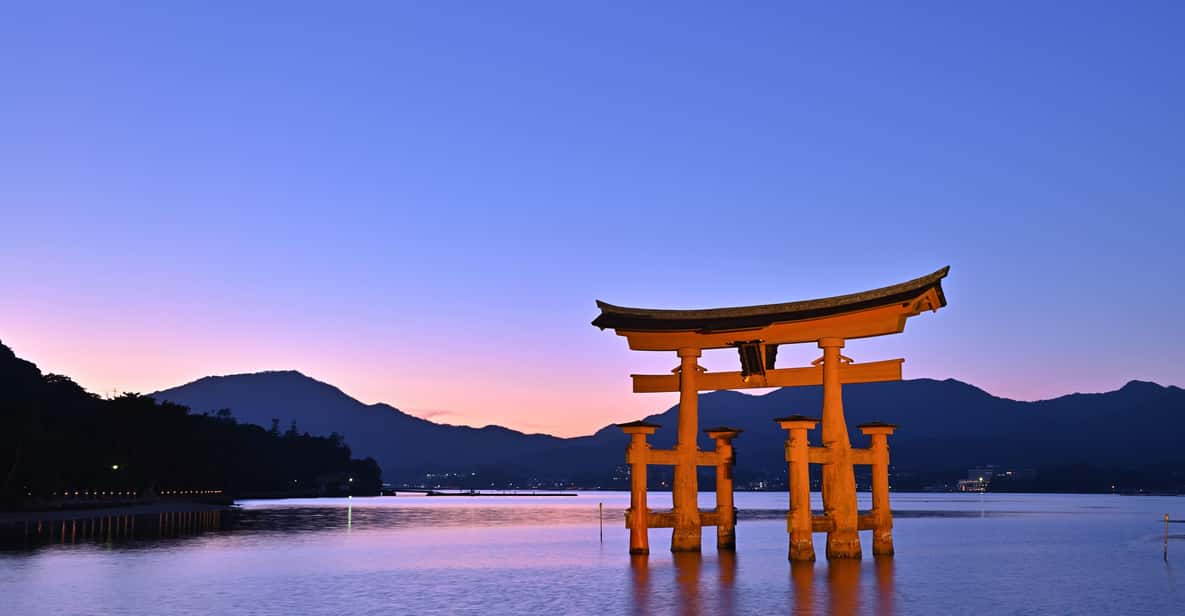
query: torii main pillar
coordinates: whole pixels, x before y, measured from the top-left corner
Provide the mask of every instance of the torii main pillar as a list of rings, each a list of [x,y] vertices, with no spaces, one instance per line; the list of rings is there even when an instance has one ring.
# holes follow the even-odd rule
[[[856,490],[850,442],[844,415],[842,396],[842,383],[840,378],[842,338],[821,338],[817,345],[823,350],[822,373],[823,389],[822,434],[823,447],[828,451],[830,460],[822,469],[822,493],[825,516],[831,519],[832,529],[827,535],[827,558],[861,558],[861,547],[858,536],[858,518],[856,502]]]
[[[679,408],[677,430],[676,460],[672,490],[672,498],[675,517],[671,543],[671,552],[701,551],[702,531],[698,500],[697,456],[699,452],[697,444],[698,430],[698,399],[697,378],[699,370],[698,359],[701,355],[701,349],[690,347],[678,349],[680,359],[679,378]]]

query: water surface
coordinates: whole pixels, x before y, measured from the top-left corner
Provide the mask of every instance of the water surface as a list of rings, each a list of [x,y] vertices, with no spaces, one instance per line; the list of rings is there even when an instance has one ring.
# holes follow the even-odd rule
[[[241,502],[239,512],[102,521],[79,533],[77,524],[58,520],[10,538],[0,556],[0,614],[19,616],[30,614],[520,614],[524,613],[671,614],[774,613],[821,614],[1185,614],[1185,525],[1174,525],[1167,563],[1162,558],[1165,512],[1185,519],[1185,499],[1172,497],[985,494],[894,494],[896,558],[872,559],[869,533],[863,533],[865,560],[793,566],[786,560],[785,493],[738,493],[737,553],[716,554],[713,529],[705,529],[703,555],[673,555],[668,551],[670,530],[651,530],[652,556],[630,558],[621,515],[628,502],[627,493],[587,493],[572,497],[400,497]],[[651,494],[652,507],[669,507],[669,494]],[[825,535],[815,534],[816,550],[823,555]],[[604,503],[603,543],[598,504]],[[712,495],[703,494],[703,506],[711,507]],[[862,493],[861,509],[870,504]]]

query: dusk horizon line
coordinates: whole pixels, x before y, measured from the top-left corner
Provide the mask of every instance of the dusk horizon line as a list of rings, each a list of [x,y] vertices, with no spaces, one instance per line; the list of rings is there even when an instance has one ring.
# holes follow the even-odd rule
[[[480,425],[469,423],[454,423],[436,420],[432,416],[445,415],[457,415],[461,413],[444,409],[434,409],[426,415],[420,414],[422,409],[403,407],[388,401],[367,402],[345,391],[342,387],[308,374],[298,369],[279,369],[236,373],[207,375],[173,386],[142,394],[138,392],[121,392],[119,393],[151,396],[178,389],[209,379],[216,379],[257,376],[271,374],[294,374],[313,382],[335,389],[343,395],[365,406],[385,406],[402,413],[427,421],[441,425],[470,427],[476,429],[495,427],[513,430],[527,435],[538,434],[566,439],[592,436],[598,431],[617,424],[613,422],[601,426],[590,432],[567,436],[558,435],[551,432],[524,430],[504,423],[488,423]],[[1180,385],[1162,383],[1148,379],[1130,378],[1118,387],[1096,391],[1074,391],[1047,398],[1027,399],[1012,398],[998,395],[974,383],[954,377],[940,378],[924,376],[903,379],[899,383],[927,380],[938,382],[953,381],[979,390],[992,397],[1004,400],[1028,403],[1048,402],[1075,395],[1103,395],[1119,391],[1133,384],[1149,384],[1165,389],[1185,389]],[[727,390],[699,393],[700,397],[732,393],[754,397],[766,396],[783,389],[822,387],[817,385],[798,387],[773,387],[753,391]],[[655,411],[644,416],[661,415],[678,404],[673,404],[664,409]]]

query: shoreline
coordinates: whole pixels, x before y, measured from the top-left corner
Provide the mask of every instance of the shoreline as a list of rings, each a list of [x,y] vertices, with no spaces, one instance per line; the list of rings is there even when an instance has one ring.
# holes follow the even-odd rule
[[[233,504],[220,504],[196,501],[175,501],[101,507],[31,511],[0,511],[0,524],[10,524],[41,521],[69,521],[111,516],[146,515],[165,513],[226,511],[233,509]]]
[[[110,516],[137,515],[147,515],[163,513],[229,511],[238,507],[237,501],[279,501],[295,498],[327,499],[344,498],[340,496],[302,497],[282,496],[248,497],[221,502],[199,501],[173,501],[57,509],[0,511],[0,524],[9,524],[40,521],[68,521]],[[466,492],[404,491],[394,490],[395,494],[356,496],[362,498],[417,496],[426,497],[576,497],[585,494],[603,492],[624,492],[619,490],[599,490],[594,489],[569,492],[528,493]],[[1166,493],[1155,493],[1025,492],[996,492],[974,493],[910,491],[893,492],[893,493],[923,495],[957,494],[969,497],[991,495],[1109,496],[1181,497],[1185,495]],[[737,490],[738,493],[760,493],[781,492],[777,490]]]

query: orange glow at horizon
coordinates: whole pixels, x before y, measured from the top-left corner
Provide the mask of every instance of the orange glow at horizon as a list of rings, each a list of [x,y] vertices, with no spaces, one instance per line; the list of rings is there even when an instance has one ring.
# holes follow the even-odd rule
[[[465,332],[465,344],[434,341],[431,329],[403,339],[400,346],[383,344],[383,339],[353,332],[324,331],[295,338],[282,327],[243,320],[230,327],[211,327],[190,315],[173,313],[172,321],[155,323],[157,333],[149,334],[113,317],[83,321],[52,313],[20,318],[0,339],[20,357],[36,363],[43,372],[65,374],[93,393],[131,392],[146,393],[174,387],[207,376],[291,369],[334,386],[364,403],[386,403],[407,413],[436,422],[479,427],[494,424],[529,433],[538,432],[568,437],[588,435],[610,424],[634,420],[664,411],[677,403],[677,394],[632,394],[629,373],[666,373],[678,362],[673,353],[630,352],[612,332],[600,332],[583,321],[574,323],[568,338],[551,347],[536,347],[504,339],[482,339],[479,332]],[[921,326],[910,334],[921,342],[909,349],[904,378],[959,378],[999,396],[1005,385],[996,378],[985,380],[950,374],[941,352],[924,347],[939,342]],[[852,341],[847,353],[861,360],[898,354],[902,349],[876,341]],[[808,365],[819,353],[807,345],[786,345],[779,356],[781,366]],[[712,371],[737,370],[736,352],[707,351],[700,363]],[[1040,392],[1028,399],[1071,392],[1072,383],[1052,382],[1068,389]],[[1119,387],[1127,374],[1105,380],[1099,389]],[[997,374],[981,363],[967,367],[967,371]],[[1052,383],[1038,374],[1033,381],[1048,389]],[[581,353],[565,353],[564,346],[582,348]],[[745,393],[760,395],[763,389]]]

